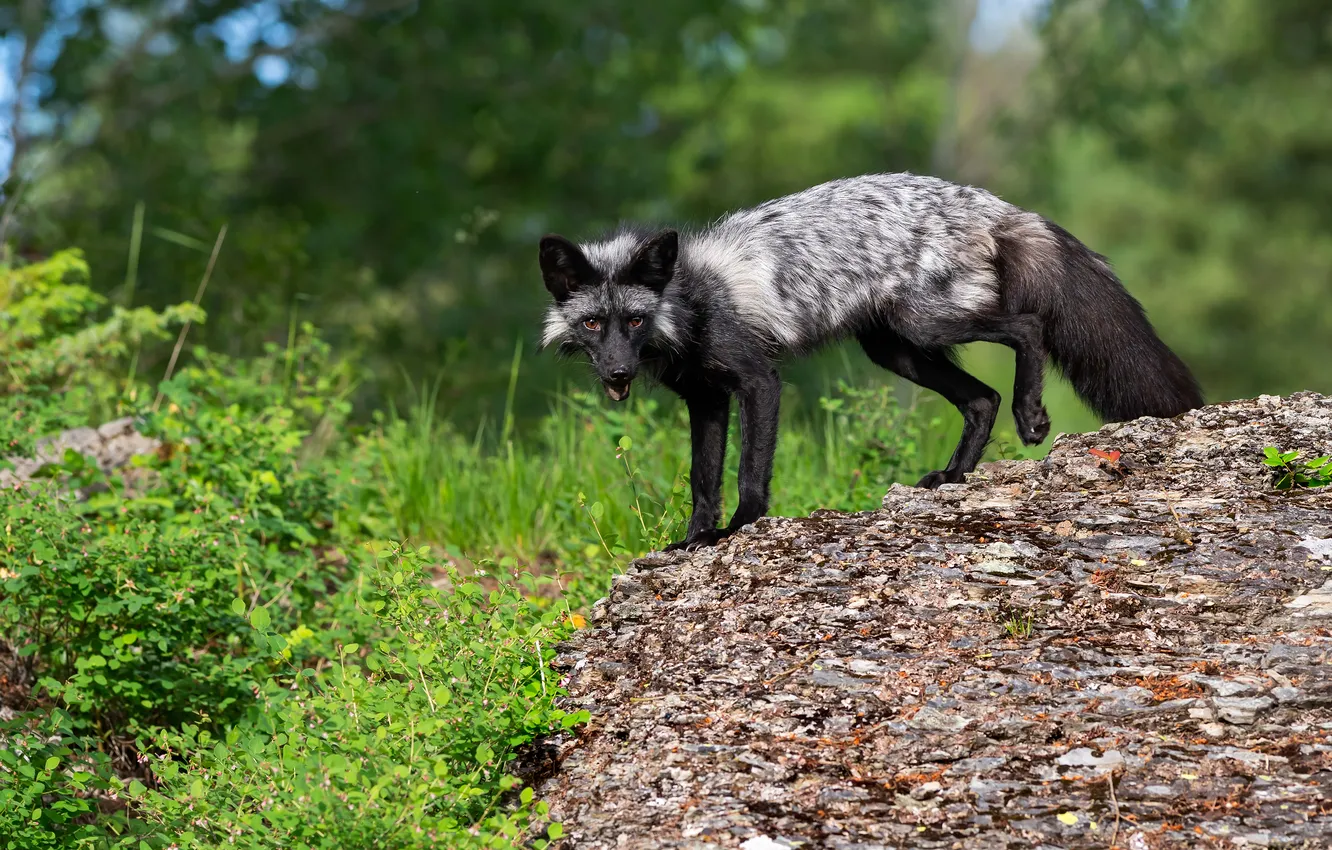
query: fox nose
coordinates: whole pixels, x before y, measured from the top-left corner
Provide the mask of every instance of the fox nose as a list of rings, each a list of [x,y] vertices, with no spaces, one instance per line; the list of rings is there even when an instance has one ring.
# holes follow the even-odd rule
[[[623,381],[630,378],[630,371],[624,367],[615,367],[609,374],[609,379],[616,381]]]

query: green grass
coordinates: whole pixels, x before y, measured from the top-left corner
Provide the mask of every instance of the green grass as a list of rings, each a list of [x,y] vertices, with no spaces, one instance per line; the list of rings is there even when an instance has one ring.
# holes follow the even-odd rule
[[[668,392],[661,389],[618,406],[590,393],[557,393],[549,415],[518,433],[506,411],[497,429],[483,425],[468,434],[440,416],[433,392],[423,392],[405,413],[389,412],[361,442],[377,471],[375,485],[401,536],[463,555],[559,576],[581,577],[589,595],[623,562],[680,538],[688,520],[690,448],[687,412]],[[893,482],[914,483],[923,473],[946,466],[960,431],[960,415],[935,395],[918,391],[903,399],[897,386],[882,380],[854,386],[841,380],[816,402],[785,411],[776,452],[770,514],[796,516],[820,509],[855,511],[876,509]],[[739,451],[737,418],[733,415],[723,494],[725,511],[733,509]],[[997,433],[989,451],[991,457],[1019,455],[1012,434]],[[521,388],[516,358],[511,388]],[[575,604],[588,597],[580,593],[570,600]]]

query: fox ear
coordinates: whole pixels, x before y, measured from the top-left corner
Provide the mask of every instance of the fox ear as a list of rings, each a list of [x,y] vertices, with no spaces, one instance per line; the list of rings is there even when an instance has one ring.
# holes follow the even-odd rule
[[[674,276],[678,254],[678,233],[674,230],[667,230],[655,236],[639,248],[635,255],[625,282],[647,286],[659,293],[668,285]]]
[[[558,303],[565,301],[575,292],[595,278],[596,274],[583,252],[569,240],[557,235],[547,235],[540,240],[539,258],[543,279],[546,287]]]

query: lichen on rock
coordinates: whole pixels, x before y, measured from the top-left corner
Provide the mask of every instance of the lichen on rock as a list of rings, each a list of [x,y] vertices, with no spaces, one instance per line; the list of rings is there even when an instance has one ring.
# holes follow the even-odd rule
[[[894,486],[877,512],[765,519],[711,550],[648,556],[633,563],[556,661],[569,691],[565,707],[592,712],[588,726],[529,748],[523,763],[546,768],[538,790],[565,826],[564,847],[921,847],[1016,848],[1252,846],[1327,846],[1332,821],[1332,488],[1276,492],[1261,459],[1265,445],[1322,455],[1332,448],[1332,397],[1301,393],[1213,405],[1170,420],[1142,419],[1058,439],[1046,460],[986,464],[962,484],[930,491]]]

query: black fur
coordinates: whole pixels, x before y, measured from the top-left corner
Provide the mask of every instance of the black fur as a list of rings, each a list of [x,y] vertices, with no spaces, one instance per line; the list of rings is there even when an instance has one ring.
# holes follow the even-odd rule
[[[1044,222],[1060,248],[1057,262],[1050,263],[1029,257],[1029,246],[1021,240],[1000,238],[997,264],[1005,309],[1039,318],[1050,357],[1081,398],[1107,422],[1126,421],[1144,416],[1171,417],[1203,405],[1203,396],[1197,381],[1185,365],[1156,334],[1139,302],[1121,285],[1104,256],[1094,252],[1057,224]]]

